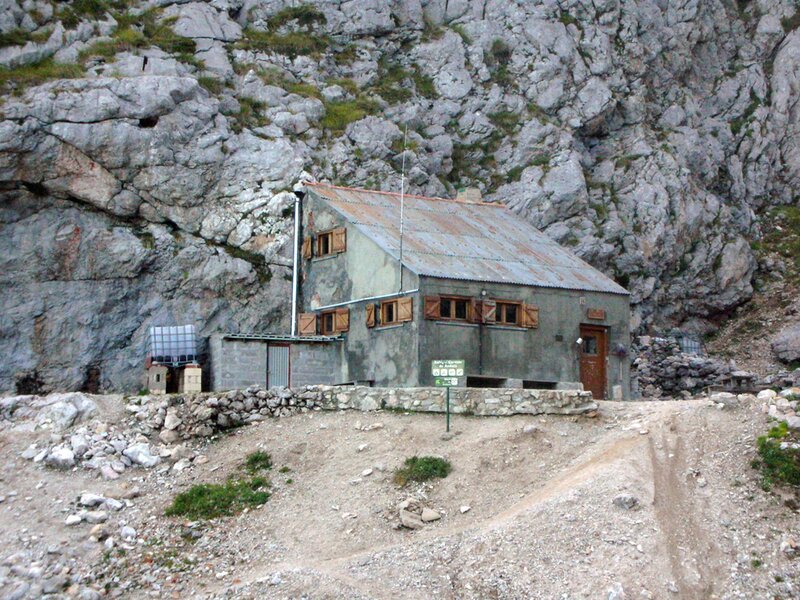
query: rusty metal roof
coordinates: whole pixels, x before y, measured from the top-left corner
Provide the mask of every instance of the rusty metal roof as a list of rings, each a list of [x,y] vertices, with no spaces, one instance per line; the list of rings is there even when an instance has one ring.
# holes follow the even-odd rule
[[[404,216],[403,264],[418,275],[440,278],[504,283],[620,294],[629,294],[625,289],[510,211],[502,204],[433,198],[405,194]],[[307,183],[309,189],[392,256],[399,260],[400,195],[396,193],[372,191],[313,183]]]

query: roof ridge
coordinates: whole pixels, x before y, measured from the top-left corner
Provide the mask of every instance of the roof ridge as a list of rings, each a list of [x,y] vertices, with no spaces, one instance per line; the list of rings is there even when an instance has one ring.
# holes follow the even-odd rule
[[[502,208],[508,208],[503,204],[496,202],[471,201],[466,200],[425,196],[403,193],[404,198],[409,198],[472,205],[497,207]],[[316,182],[303,181],[302,184],[314,187],[324,187],[343,190],[400,197],[402,193],[343,186]]]

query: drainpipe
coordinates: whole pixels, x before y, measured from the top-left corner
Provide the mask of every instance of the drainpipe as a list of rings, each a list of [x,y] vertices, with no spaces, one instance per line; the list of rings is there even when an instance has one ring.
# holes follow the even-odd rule
[[[291,304],[291,337],[297,337],[298,307],[298,299],[300,280],[300,276],[299,272],[300,266],[301,232],[302,204],[302,200],[305,194],[303,185],[299,183],[295,186],[294,193],[295,197],[294,206],[294,238],[293,261],[292,295]]]

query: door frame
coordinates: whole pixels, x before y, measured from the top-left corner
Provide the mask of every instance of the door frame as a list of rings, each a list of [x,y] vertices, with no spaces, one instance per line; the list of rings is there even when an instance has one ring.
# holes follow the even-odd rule
[[[579,337],[584,338],[584,332],[589,333],[593,332],[602,333],[603,348],[598,347],[598,354],[602,357],[601,364],[602,368],[603,390],[603,395],[602,399],[608,398],[609,376],[609,354],[610,342],[609,327],[592,323],[579,323]],[[579,349],[579,378],[584,386],[581,362],[583,358],[583,350],[584,346],[582,343]]]
[[[266,384],[265,389],[270,389],[270,347],[284,347],[288,348],[287,363],[287,387],[291,387],[291,343],[275,343],[267,342],[266,361]]]

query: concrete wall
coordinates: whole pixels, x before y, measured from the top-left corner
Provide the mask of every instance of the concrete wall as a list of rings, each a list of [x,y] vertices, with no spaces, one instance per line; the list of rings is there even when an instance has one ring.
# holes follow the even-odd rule
[[[316,198],[311,190],[304,200],[304,221],[303,236],[308,237],[320,232],[343,226],[347,228],[347,248],[345,252],[329,257],[305,259],[302,266],[303,280],[301,299],[301,312],[316,312],[322,306],[399,292],[399,263],[326,204]],[[415,317],[413,322],[387,327],[366,328],[366,301],[350,303],[350,329],[344,337],[344,352],[334,383],[370,382],[375,385],[416,385],[418,381],[417,360],[419,304],[415,297],[414,306]],[[418,284],[418,277],[405,268],[403,276],[404,290],[414,290]]]
[[[629,359],[616,356],[613,352],[618,343],[630,349],[629,328],[629,297],[620,295],[487,283],[453,281],[421,278],[420,296],[449,294],[480,298],[483,290],[487,292],[485,298],[525,302],[539,307],[539,326],[535,329],[426,320],[419,321],[420,351],[420,385],[433,385],[429,362],[435,359],[465,359],[467,376],[510,378],[544,382],[580,382],[579,348],[575,342],[579,336],[581,323],[608,326],[610,352],[607,367],[608,382],[607,397],[612,398],[612,386],[621,384],[624,399],[629,397]],[[603,321],[589,321],[585,315],[588,308],[605,309],[606,317]]]
[[[327,343],[294,343],[290,345],[290,384],[294,387],[318,384],[332,385],[337,383],[341,371],[343,344],[338,342]]]
[[[252,340],[224,339],[223,334],[213,334],[210,339],[211,361],[211,389],[215,390],[238,389],[254,385],[266,386],[267,344],[262,341]]]
[[[347,228],[347,248],[345,252],[325,257],[315,257],[310,260],[303,260],[302,268],[303,280],[301,306],[304,310],[315,310],[321,306],[367,297],[393,293],[399,291],[399,262],[381,249],[378,245],[347,221],[337,212],[315,197],[312,189],[306,196],[303,203],[303,237],[309,237],[334,228],[343,227]],[[417,276],[406,269],[404,273],[404,290],[417,288]]]
[[[225,338],[223,334],[213,334],[210,341],[211,357],[211,389],[215,391],[241,389],[256,385],[263,387],[267,385],[267,360],[268,340],[249,340]],[[341,375],[343,346],[341,342],[295,342],[290,344],[290,385],[295,386],[302,386],[314,384],[338,384]]]

